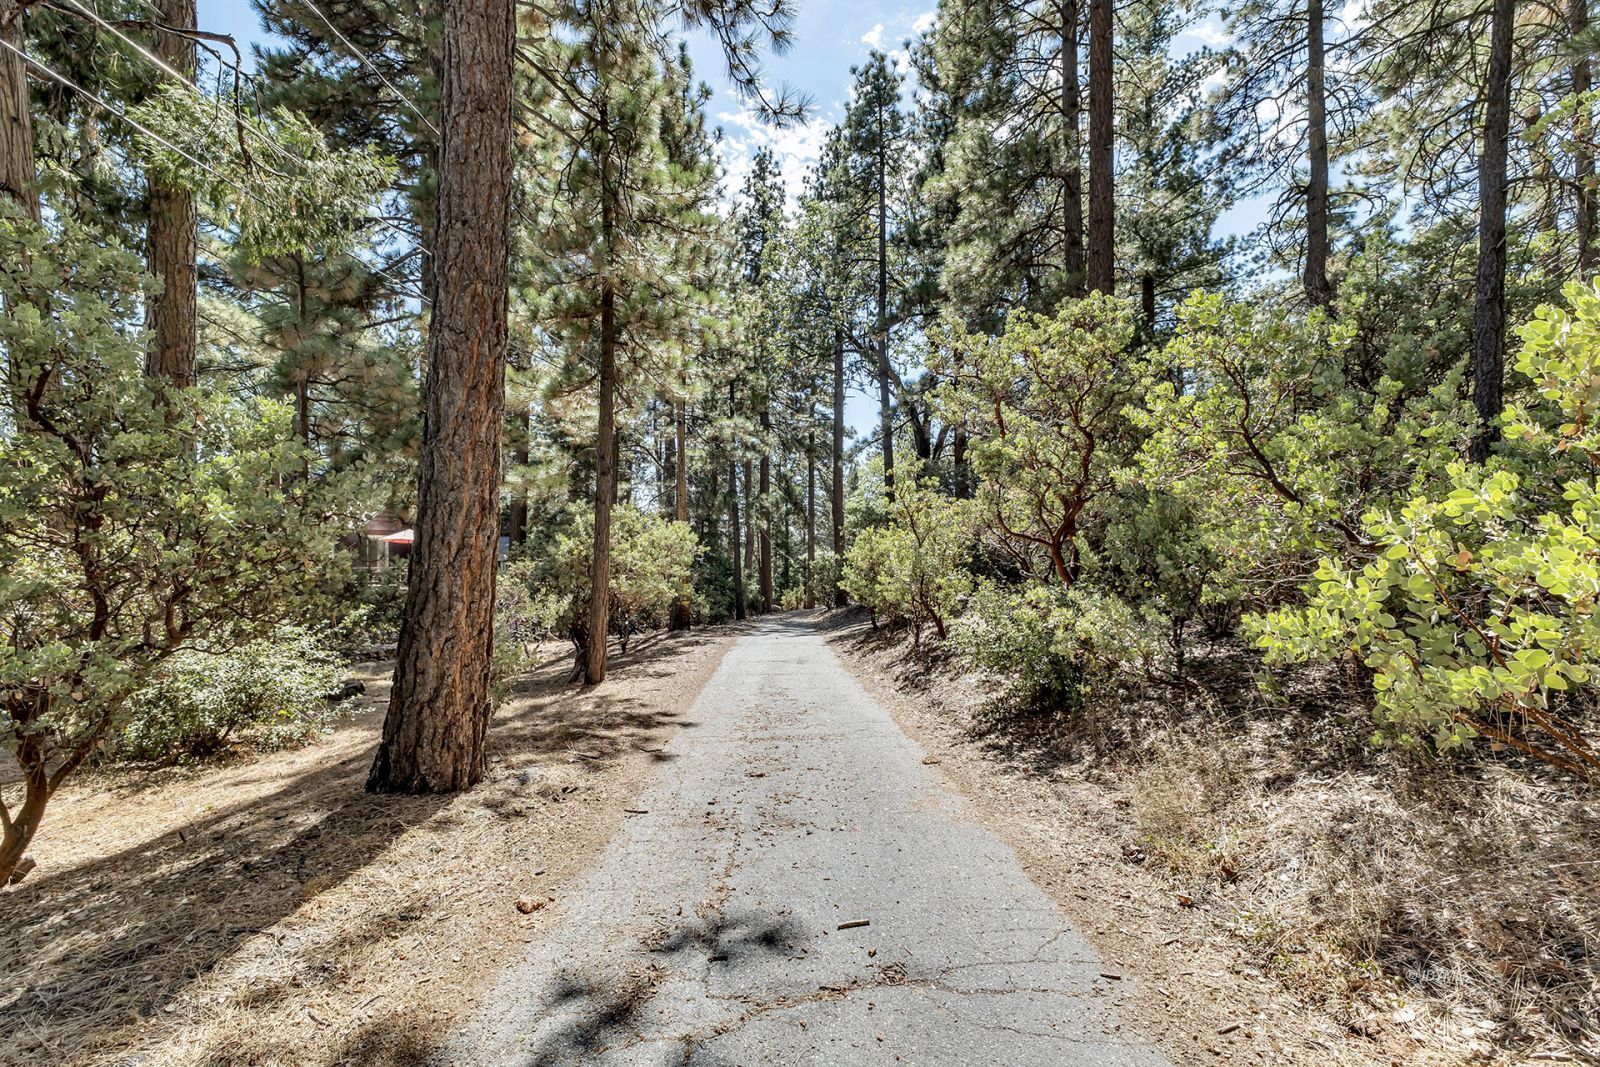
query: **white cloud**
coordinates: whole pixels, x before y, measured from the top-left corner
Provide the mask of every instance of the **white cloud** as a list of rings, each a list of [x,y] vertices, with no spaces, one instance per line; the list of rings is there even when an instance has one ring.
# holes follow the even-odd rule
[[[916,33],[925,33],[934,27],[937,16],[936,10],[930,10],[917,16],[912,24],[912,30]]]
[[[875,50],[882,47],[885,25],[879,22],[872,29],[859,38],[860,42]]]
[[[785,128],[777,128],[765,123],[753,111],[742,109],[738,111],[719,113],[716,117],[726,132],[718,147],[724,174],[722,191],[730,200],[737,195],[749,172],[753,155],[761,147],[770,148],[777,160],[782,180],[791,205],[803,190],[804,179],[810,166],[819,158],[824,138],[832,122],[818,114],[804,123]]]
[[[1229,46],[1233,40],[1233,36],[1222,27],[1212,21],[1208,21],[1186,29],[1182,35],[1198,39],[1207,46],[1214,48]]]

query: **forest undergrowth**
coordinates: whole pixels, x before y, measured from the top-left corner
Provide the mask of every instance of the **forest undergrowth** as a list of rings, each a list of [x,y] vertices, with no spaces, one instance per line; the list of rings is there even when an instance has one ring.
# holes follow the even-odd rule
[[[1202,642],[1194,652],[1186,685],[1154,684],[1117,695],[1115,713],[1072,718],[1010,706],[1000,680],[968,673],[945,646],[913,647],[904,627],[869,628],[859,609],[828,615],[821,625],[841,632],[847,655],[885,673],[908,700],[927,710],[991,767],[1045,798],[1058,788],[1089,791],[1086,810],[1113,812],[1101,835],[1118,862],[1153,876],[1169,890],[1172,906],[1211,927],[1292,1001],[1325,1018],[1351,1048],[1410,1062],[1584,1062],[1600,1053],[1600,872],[1593,843],[1600,834],[1600,799],[1589,789],[1513,753],[1495,752],[1468,763],[1370,746],[1371,715],[1339,667],[1295,670],[1275,700],[1262,695],[1252,675],[1250,651],[1231,641]],[[1169,955],[1153,926],[1151,953]],[[1061,820],[1078,820],[1084,811],[1064,805]]]

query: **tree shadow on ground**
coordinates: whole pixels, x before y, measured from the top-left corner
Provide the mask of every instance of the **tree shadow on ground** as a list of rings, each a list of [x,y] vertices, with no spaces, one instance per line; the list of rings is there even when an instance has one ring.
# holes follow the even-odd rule
[[[363,789],[382,716],[374,715],[342,745],[325,744],[337,762],[312,764],[281,776],[235,776],[227,803],[202,807],[176,831],[140,838],[126,847],[77,865],[49,869],[49,820],[39,845],[45,865],[28,880],[0,895],[0,973],[8,979],[0,987],[0,1063],[63,1062],[133,1041],[133,1028],[167,1010],[184,991],[234,955],[250,936],[266,930],[377,861],[398,837],[423,824],[445,829],[483,815],[485,786],[461,798],[367,795]],[[569,688],[559,666],[521,679],[490,730],[491,781],[508,781],[537,765],[576,761],[603,768],[633,749],[652,752],[645,742],[667,725],[691,725],[645,698]],[[635,644],[612,664],[618,674],[655,677],[672,673],[661,661],[720,637],[694,632]],[[264,1002],[297,994],[267,983],[249,993]],[[384,930],[340,930],[339,937],[376,940]],[[402,1048],[392,1057],[362,1058],[362,1062],[418,1062]],[[129,786],[128,803],[140,803],[143,790]],[[397,917],[379,916],[381,927]]]
[[[679,979],[707,968],[719,986],[740,990],[758,976],[745,974],[774,956],[790,956],[805,939],[805,932],[787,913],[766,911],[734,912],[692,916],[648,936],[629,957],[607,969],[567,967],[552,976],[535,1002],[535,1013],[528,1026],[532,1033],[523,1063],[531,1067],[586,1063],[608,1050],[653,1041],[688,1040],[688,1034],[648,1029],[651,1019],[646,1013],[658,989],[670,976]],[[736,1018],[742,1005],[735,1001],[730,1012]]]

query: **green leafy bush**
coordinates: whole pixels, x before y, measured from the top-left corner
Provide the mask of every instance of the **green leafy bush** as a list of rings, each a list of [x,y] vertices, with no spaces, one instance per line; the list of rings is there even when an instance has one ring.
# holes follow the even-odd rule
[[[1600,398],[1600,290],[1572,284],[1566,291],[1573,311],[1545,306],[1520,332],[1524,345],[1517,365],[1557,413],[1542,421],[1526,411],[1512,412],[1508,434],[1512,456],[1484,467],[1455,462],[1441,490],[1366,513],[1363,527],[1376,556],[1364,563],[1330,555],[1320,560],[1306,606],[1252,619],[1252,632],[1271,660],[1288,661],[1355,655],[1371,672],[1378,738],[1407,745],[1428,741],[1441,750],[1458,749],[1483,736],[1578,774],[1594,774],[1600,765],[1578,722],[1592,704],[1593,664],[1600,651],[1600,490],[1595,483],[1600,440],[1592,419]],[[1561,479],[1577,456],[1583,475]]]
[[[24,785],[21,804],[3,806],[0,882],[11,876],[56,789],[128,719],[130,700],[169,656],[195,645],[221,649],[243,646],[304,611],[308,586],[315,589],[332,554],[333,533],[346,526],[344,486],[337,477],[303,478],[309,457],[295,440],[290,409],[272,402],[245,403],[202,389],[178,389],[143,374],[145,286],[139,257],[72,223],[45,228],[4,211],[0,219],[0,340],[8,360],[0,416],[0,558],[0,744],[16,759]]]
[[[965,665],[1001,680],[1007,701],[1022,709],[1076,713],[1093,701],[1139,687],[1172,670],[1171,650],[1164,637],[1169,620],[1153,609],[1134,606],[1117,596],[1079,586],[1069,589],[1034,583],[1016,588],[985,580],[968,601],[968,609],[954,627],[952,641]]]
[[[1099,579],[1130,604],[1150,609],[1168,620],[1167,633],[1175,674],[1183,676],[1189,626],[1208,604],[1220,604],[1230,599],[1214,580],[1218,569],[1218,558],[1188,500],[1166,491],[1129,488],[1119,495],[1103,534],[1100,554],[1105,574]]]
[[[1016,587],[985,580],[968,600],[967,610],[954,627],[951,640],[965,666],[1001,680],[1006,699],[1022,709],[1072,711],[1080,705],[1082,669],[1058,639],[1066,627],[1064,593],[1060,588],[1034,584]]]
[[[899,535],[890,527],[868,527],[858,531],[844,558],[840,584],[852,600],[868,609],[875,627],[882,615],[892,616],[900,602],[896,595],[892,569],[892,560]]]
[[[406,593],[407,563],[401,558],[380,570],[372,571],[364,567],[352,567],[343,580],[330,590],[332,624],[327,637],[336,649],[352,657],[379,653],[397,642]]]
[[[976,539],[973,503],[943,496],[934,479],[918,478],[913,464],[903,464],[897,473],[893,498],[885,503],[888,525],[861,531],[846,555],[840,583],[850,596],[871,610],[875,621],[880,616],[911,624],[914,641],[920,641],[921,627],[930,624],[941,639],[947,636],[947,620],[954,615],[972,587],[972,577],[966,565]]]
[[[1143,482],[1174,494],[1193,512],[1216,572],[1207,597],[1271,607],[1294,598],[1321,553],[1363,549],[1362,511],[1437,484],[1468,435],[1458,371],[1426,390],[1386,376],[1369,386],[1353,385],[1346,372],[1356,340],[1352,325],[1315,312],[1302,318],[1199,292],[1178,308],[1178,333],[1162,355],[1184,380],[1183,388],[1170,378],[1157,382],[1130,415],[1148,435],[1138,456]]]
[[[733,606],[734,594],[732,561],[726,552],[709,547],[704,551],[692,576],[693,590],[690,601],[692,622],[696,625],[714,625],[728,622],[734,617]]]
[[[236,745],[266,752],[305,743],[324,733],[337,714],[337,706],[326,698],[340,683],[343,663],[316,634],[290,627],[229,652],[215,654],[195,649],[175,653],[131,699],[131,716],[113,748],[118,758],[157,762],[202,759]]]
[[[610,587],[610,630],[625,651],[632,635],[664,624],[672,602],[693,593],[692,570],[700,551],[699,542],[688,525],[625,505],[613,509]],[[573,513],[569,526],[522,560],[508,565],[501,574],[502,598],[521,626],[570,639],[578,651],[587,648],[594,520],[586,509]]]
[[[935,395],[936,409],[951,424],[964,426],[971,437],[968,458],[978,482],[976,512],[984,523],[987,542],[1027,575],[1071,586],[1082,570],[1082,535],[1092,506],[1112,490],[1140,444],[1124,410],[1143,396],[1151,373],[1149,358],[1133,349],[1134,315],[1129,303],[1097,294],[1085,299],[1065,302],[1054,316],[1012,313],[999,337],[972,333],[950,320],[933,333],[930,366],[943,380]]]

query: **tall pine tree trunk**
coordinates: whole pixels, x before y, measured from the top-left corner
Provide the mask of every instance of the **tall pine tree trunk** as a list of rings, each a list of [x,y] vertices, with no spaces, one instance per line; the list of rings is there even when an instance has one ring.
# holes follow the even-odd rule
[[[954,494],[957,499],[970,499],[974,495],[970,467],[967,460],[968,436],[964,427],[957,425],[952,435],[952,463],[954,471]]]
[[[814,582],[816,547],[816,524],[815,519],[816,475],[815,430],[814,426],[808,430],[806,445],[807,473],[806,516],[805,520],[806,556],[803,581],[804,587],[804,605],[808,610],[815,607]],[[810,414],[814,422],[816,412],[813,408]]]
[[[0,48],[0,204],[8,200],[35,222],[40,221],[37,181],[26,65],[17,54]],[[39,736],[21,732],[14,753],[21,776],[22,798],[10,807],[6,824],[0,830],[0,892],[14,878],[23,877],[34,864],[26,852],[39,826],[52,792],[46,754]],[[12,0],[0,0],[0,40],[20,49],[24,47],[23,10]],[[14,720],[22,721],[19,707],[9,707]],[[14,388],[22,383],[8,372],[7,379]],[[0,314],[10,310],[0,306]]]
[[[755,487],[754,464],[746,458],[742,463],[743,487],[744,562],[746,574],[752,574],[758,570],[756,546],[757,540],[755,510]]]
[[[26,216],[37,222],[41,219],[37,188],[37,176],[26,65],[21,57],[8,49],[0,48],[0,196],[8,197],[18,204]],[[24,19],[23,9],[16,0],[0,0],[0,41],[18,50],[25,50]]]
[[[676,505],[675,500],[676,478],[675,472],[676,454],[673,445],[673,432],[670,426],[663,428],[660,423],[659,408],[652,406],[652,434],[655,441],[655,460],[658,472],[658,510],[663,518],[670,520],[675,518]]]
[[[1584,100],[1580,105],[1574,123],[1574,173],[1576,189],[1575,223],[1576,265],[1579,278],[1588,279],[1594,272],[1594,234],[1596,222],[1596,198],[1594,189],[1595,167],[1593,140],[1592,104]],[[1592,68],[1587,49],[1581,47],[1575,55],[1571,71],[1571,89],[1574,94],[1586,94],[1592,89]],[[1569,0],[1569,29],[1575,39],[1587,33],[1589,21],[1586,0]]]
[[[518,483],[509,508],[508,523],[509,543],[515,547],[526,543],[528,527],[528,495],[525,483],[519,475]],[[513,416],[512,437],[514,442],[513,461],[520,469],[526,467],[530,459],[530,412],[526,407],[517,409]]]
[[[833,582],[832,601],[836,607],[845,607],[848,602],[847,595],[837,580],[837,571],[842,565],[845,548],[844,453],[844,420],[845,398],[844,345],[842,334],[836,333],[834,341],[832,442],[831,457],[831,499],[832,543],[835,573]]]
[[[685,401],[680,398],[674,400],[674,432],[675,516],[677,521],[688,524],[689,512],[686,443],[686,420]],[[676,631],[689,629],[691,624],[691,611],[689,598],[685,596],[674,601],[670,611],[669,628]]]
[[[1068,296],[1080,297],[1085,293],[1084,226],[1082,196],[1081,147],[1081,91],[1078,54],[1080,11],[1078,0],[1065,0],[1056,8],[1060,28],[1060,42],[1062,146],[1063,219],[1063,265],[1066,276]]]
[[[1323,0],[1307,0],[1307,34],[1308,56],[1307,79],[1307,117],[1309,148],[1306,216],[1307,242],[1303,278],[1305,295],[1312,307],[1326,307],[1332,302],[1333,290],[1326,271],[1329,249],[1329,163],[1326,122],[1324,23]]]
[[[197,376],[197,215],[194,195],[183,186],[164,180],[155,170],[148,172],[149,208],[147,247],[149,272],[160,281],[161,291],[149,303],[147,323],[152,335],[146,358],[146,375],[164,378],[180,388],[195,384]],[[155,32],[154,51],[170,67],[192,80],[196,67],[196,47],[192,38],[160,30]],[[191,30],[196,24],[196,0],[158,0],[161,24],[168,27]]]
[[[893,430],[890,388],[891,369],[888,354],[887,275],[887,230],[886,147],[883,111],[880,104],[877,114],[878,132],[876,151],[877,240],[875,342],[880,411],[880,431],[884,470],[883,475],[886,494],[892,498],[894,482]]]
[[[759,460],[759,577],[762,612],[771,613],[774,607],[772,523],[770,500],[770,460],[766,435],[771,426],[769,408],[764,406],[760,415],[760,422],[764,432],[761,456]]]
[[[507,327],[514,23],[514,0],[462,0],[444,6],[443,139],[438,196],[437,274],[428,345],[428,376],[419,470],[418,517],[393,687],[382,740],[367,783],[368,790],[388,792],[442,792],[462,789],[480,780],[486,765],[486,735],[491,716],[490,685]]]
[[[298,355],[293,370],[293,388],[295,404],[294,432],[301,448],[300,479],[309,483],[311,448],[310,405],[309,377],[310,373],[310,361],[303,349]],[[296,333],[299,338],[306,337],[307,309],[307,289],[304,257],[296,253],[294,259],[296,270]],[[151,360],[147,358],[147,373],[154,374],[150,367]]]
[[[729,470],[730,554],[733,570],[734,617],[738,620],[746,619],[746,605],[740,524],[741,502],[739,484],[739,461],[730,455]],[[730,418],[738,413],[735,386],[730,382],[728,397]]]
[[[1485,461],[1500,433],[1496,423],[1501,413],[1504,359],[1507,208],[1507,162],[1510,116],[1512,39],[1515,13],[1514,0],[1492,0],[1489,64],[1483,93],[1484,107],[1483,139],[1478,168],[1480,206],[1478,258],[1475,287],[1474,318],[1473,399],[1478,423],[1470,454],[1474,462]]]
[[[1115,262],[1113,82],[1113,21],[1112,0],[1090,0],[1089,41],[1089,154],[1088,289],[1110,295],[1114,292]]]
[[[616,295],[608,283],[601,294],[598,420],[596,438],[596,475],[589,617],[584,669],[585,684],[594,685],[604,680],[607,660],[609,620],[609,586],[611,543],[611,519],[618,492],[617,462],[618,436],[615,428],[616,354],[618,331],[616,316]],[[610,247],[610,213],[608,200],[603,226],[606,231],[605,246]]]

